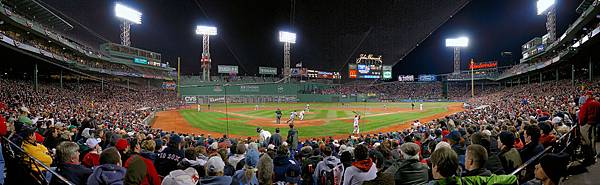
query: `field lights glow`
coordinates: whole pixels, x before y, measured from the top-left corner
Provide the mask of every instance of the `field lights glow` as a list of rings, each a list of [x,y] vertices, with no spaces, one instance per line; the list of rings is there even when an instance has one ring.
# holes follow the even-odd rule
[[[550,8],[551,6],[555,4],[555,0],[538,0],[537,3],[537,14],[540,15]]]
[[[446,39],[446,47],[467,47],[469,42],[469,38],[465,37],[458,37],[460,38]]]
[[[279,38],[280,42],[289,43],[295,43],[296,41],[296,34],[294,33],[283,31],[279,31]]]
[[[117,3],[115,7],[115,16],[126,20],[131,22],[132,23],[137,24],[141,24],[141,17],[142,13],[134,9],[128,7],[121,4]]]
[[[196,30],[196,34],[201,35],[217,35],[217,29],[216,27],[206,26],[197,26]]]

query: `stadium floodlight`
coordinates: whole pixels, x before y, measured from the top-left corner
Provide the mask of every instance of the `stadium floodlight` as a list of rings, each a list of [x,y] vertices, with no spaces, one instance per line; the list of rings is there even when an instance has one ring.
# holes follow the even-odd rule
[[[217,35],[217,29],[216,27],[208,26],[197,26],[196,29],[196,34],[201,35]]]
[[[296,41],[296,34],[291,32],[281,31],[279,31],[279,40],[280,42],[289,43],[295,43]]]
[[[446,39],[446,47],[468,47],[469,42],[469,38],[467,37],[461,37],[457,38],[454,38]]]
[[[537,4],[537,14],[540,15],[542,14],[552,6],[554,5],[556,0],[538,0],[536,6]]]
[[[126,6],[119,3],[118,2],[115,6],[115,16],[126,20],[132,23],[137,24],[141,24],[141,19],[142,13],[136,10]]]

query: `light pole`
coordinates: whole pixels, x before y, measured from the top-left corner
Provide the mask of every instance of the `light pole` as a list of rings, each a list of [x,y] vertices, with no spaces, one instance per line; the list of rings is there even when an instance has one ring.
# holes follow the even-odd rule
[[[119,3],[118,2],[115,6],[115,13],[116,17],[122,19],[121,30],[120,39],[121,37],[121,45],[125,46],[129,46],[131,45],[130,36],[130,30],[131,24],[141,24],[141,15],[143,14],[136,10],[126,6]]]
[[[281,31],[279,31],[279,41],[284,43],[284,57],[283,74],[283,78],[289,77],[291,76],[290,61],[290,56],[291,44],[296,42],[296,34],[291,32]],[[289,82],[289,78],[284,81]]]
[[[201,65],[203,70],[202,73],[202,80],[205,81],[210,81],[210,75],[211,61],[209,48],[209,36],[213,35],[217,35],[217,29],[216,27],[206,26],[197,26],[196,30],[196,34],[198,35],[202,35],[203,41],[203,50],[201,60],[202,65]]]
[[[555,5],[556,0],[538,0],[536,4],[537,10],[537,14],[540,15],[544,13],[546,13],[547,18],[546,23],[546,27],[548,34],[547,38],[546,43],[551,43],[555,41],[556,39],[556,13],[554,3]]]
[[[446,47],[450,47],[454,49],[454,64],[453,69],[454,67],[453,74],[459,74],[460,72],[460,49],[466,47],[468,47],[469,39],[468,37],[460,37],[458,38],[449,38],[445,40],[446,44]]]

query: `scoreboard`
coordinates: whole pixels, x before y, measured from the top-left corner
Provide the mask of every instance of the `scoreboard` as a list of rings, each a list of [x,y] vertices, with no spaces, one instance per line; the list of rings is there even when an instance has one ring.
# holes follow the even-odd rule
[[[383,73],[382,69],[382,65],[372,64],[349,64],[349,77],[353,79],[378,79],[382,78]]]

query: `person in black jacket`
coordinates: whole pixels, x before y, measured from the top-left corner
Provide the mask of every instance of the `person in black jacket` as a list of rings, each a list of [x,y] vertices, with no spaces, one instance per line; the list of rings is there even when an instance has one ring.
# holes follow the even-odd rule
[[[520,154],[521,158],[524,163],[526,162],[536,155],[543,151],[544,149],[543,145],[539,143],[539,139],[541,134],[540,129],[537,125],[526,125],[524,131],[525,145],[521,151],[520,149]],[[533,178],[534,176],[534,168],[535,167],[531,166],[526,168],[526,174],[524,179],[522,180],[528,180]],[[538,162],[534,162],[535,165]]]
[[[270,141],[269,144],[272,144],[276,146],[277,147],[279,147],[282,143],[282,137],[280,133],[280,129],[278,128],[276,128],[275,133],[276,134],[274,134],[270,137]]]
[[[77,143],[73,142],[66,141],[61,143],[57,146],[56,155],[57,161],[58,163],[56,172],[67,179],[69,181],[77,185],[82,185],[87,183],[88,178],[92,173],[91,169],[87,168],[80,164],[79,155],[79,147]],[[49,183],[53,185],[66,184],[58,178],[52,178],[51,183]]]
[[[390,173],[394,175],[395,183],[397,185],[422,184],[426,184],[429,180],[428,173],[428,165],[424,164],[419,161],[419,156],[420,148],[416,143],[408,142],[401,145],[400,148],[401,154],[403,159],[398,161],[386,170],[385,173]]]
[[[155,165],[157,167],[157,171],[159,175],[164,176],[168,175],[172,171],[177,169],[177,164],[182,160],[184,156],[181,147],[181,137],[177,135],[173,134],[170,138],[166,148],[162,151],[158,153],[156,158]]]

